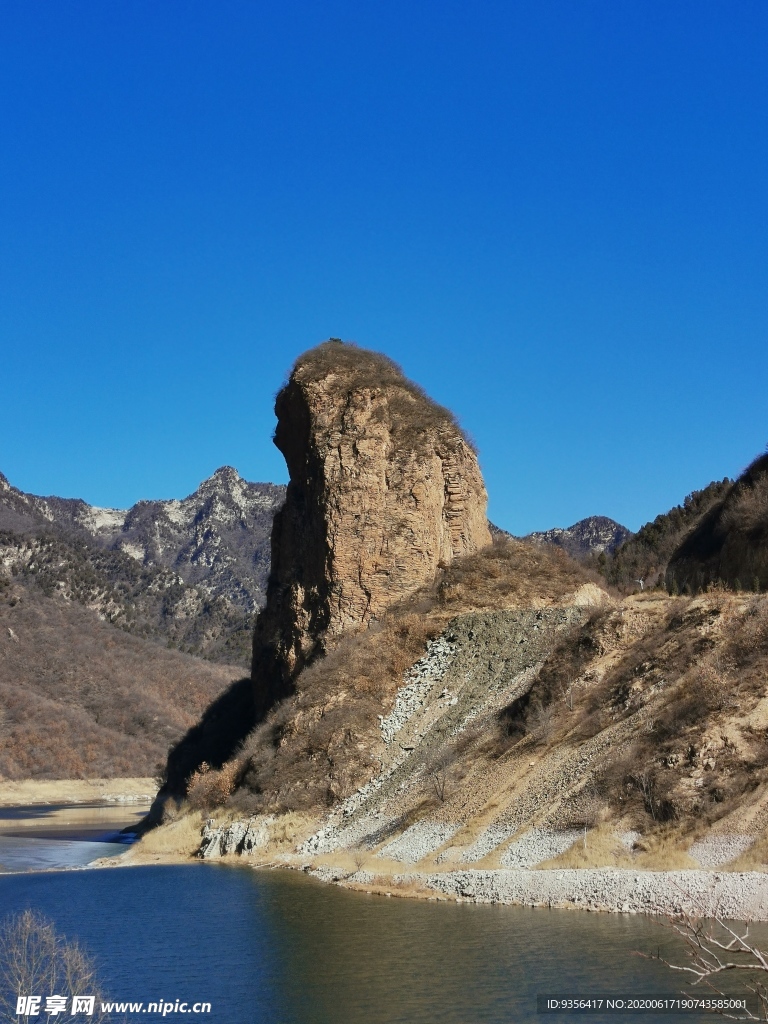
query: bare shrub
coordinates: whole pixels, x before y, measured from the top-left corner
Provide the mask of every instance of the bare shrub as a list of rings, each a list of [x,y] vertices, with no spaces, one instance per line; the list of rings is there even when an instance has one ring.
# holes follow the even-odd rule
[[[446,797],[446,787],[450,774],[450,770],[454,760],[453,751],[443,750],[430,758],[425,765],[425,770],[435,794],[440,802],[444,802]]]
[[[762,472],[754,480],[741,482],[737,486],[733,498],[724,514],[724,522],[726,526],[742,530],[749,531],[768,526],[768,472]]]
[[[70,1010],[72,996],[95,996],[94,1012],[88,1019],[95,1022],[107,1022],[112,1018],[101,1009],[102,994],[99,986],[94,962],[76,940],[69,940],[57,932],[53,923],[38,912],[27,909],[4,919],[0,927],[0,1014],[3,1020],[17,1021],[17,997],[58,995],[66,998]]]
[[[674,963],[659,953],[653,954],[639,954],[645,958],[658,960],[674,971],[682,974],[693,987],[702,985],[711,995],[734,998],[734,989],[727,991],[723,987],[730,979],[743,978],[744,989],[753,994],[756,1013],[747,1006],[741,1013],[719,1011],[725,1018],[739,1020],[768,1020],[768,988],[763,978],[768,972],[768,953],[750,941],[749,926],[744,925],[742,929],[728,923],[717,915],[711,919],[683,913],[667,919],[667,927],[684,941],[687,957],[687,964]]]
[[[360,872],[368,858],[369,852],[364,846],[355,846],[350,852],[356,872]]]
[[[539,703],[535,703],[531,708],[528,715],[527,722],[530,733],[536,742],[544,744],[548,743],[552,737],[554,729],[555,718],[552,706]]]
[[[245,766],[242,760],[236,759],[226,763],[218,770],[212,768],[204,761],[190,777],[187,788],[187,796],[190,807],[194,809],[203,809],[207,810],[224,805],[235,790],[242,777]]]

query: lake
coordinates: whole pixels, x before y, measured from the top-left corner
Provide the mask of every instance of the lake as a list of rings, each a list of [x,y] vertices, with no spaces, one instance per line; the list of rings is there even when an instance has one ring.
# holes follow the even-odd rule
[[[536,1014],[537,994],[679,993],[683,985],[664,965],[635,956],[635,951],[673,950],[675,943],[661,925],[642,917],[495,906],[429,902],[367,895],[320,883],[300,873],[213,865],[192,865],[0,875],[0,905],[3,914],[31,907],[49,915],[64,934],[79,938],[98,960],[103,987],[110,997],[122,1001],[210,1001],[211,1014],[175,1018],[219,1024],[494,1024],[523,1022],[674,1019],[653,1014]],[[163,1018],[144,1013],[127,1019],[146,1021]],[[700,1014],[685,1014],[687,1021],[714,1019]]]

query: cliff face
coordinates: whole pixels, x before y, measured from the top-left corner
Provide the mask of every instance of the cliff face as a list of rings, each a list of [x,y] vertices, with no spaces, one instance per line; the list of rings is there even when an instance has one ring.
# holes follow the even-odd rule
[[[257,620],[254,641],[253,676],[258,706],[263,709],[289,690],[292,677],[311,658],[347,630],[367,626],[390,605],[432,579],[439,566],[491,543],[485,512],[487,499],[476,455],[449,412],[435,404],[386,357],[332,340],[301,356],[276,401],[277,426],[274,441],[285,457],[290,476],[285,505],[275,518],[272,539],[272,571],[266,607]]]

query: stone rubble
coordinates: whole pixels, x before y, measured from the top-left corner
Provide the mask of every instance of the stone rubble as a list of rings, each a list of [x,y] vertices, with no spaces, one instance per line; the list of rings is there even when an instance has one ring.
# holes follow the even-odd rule
[[[269,825],[276,819],[271,815],[266,817],[253,817],[248,820],[237,820],[226,826],[216,827],[214,819],[208,819],[203,826],[201,843],[198,855],[204,859],[214,859],[229,854],[247,855],[266,845],[269,840]]]
[[[465,863],[471,863],[479,861],[489,854],[500,845],[510,839],[517,829],[514,823],[499,821],[490,824],[463,852],[462,859]]]
[[[583,837],[583,830],[572,830],[557,831],[541,828],[531,828],[510,846],[501,857],[501,866],[509,868],[529,868],[558,856],[563,853]]]
[[[691,870],[662,872],[609,869],[526,870],[520,869],[482,870],[468,869],[462,871],[427,873],[413,872],[393,877],[392,882],[425,887],[460,901],[598,910],[617,912],[675,915],[683,912],[696,916],[716,916],[732,920],[768,920],[768,874],[758,872],[734,873]]]
[[[410,864],[415,863],[432,853],[454,836],[460,826],[454,823],[448,824],[425,822],[421,821],[414,824],[407,829],[399,836],[380,850],[376,856],[395,860]]]
[[[688,851],[690,856],[705,868],[715,868],[734,861],[754,843],[756,836],[744,834],[723,834],[721,835],[711,835],[693,844]]]
[[[405,673],[405,683],[396,694],[393,710],[386,716],[379,716],[381,733],[385,743],[390,744],[398,733],[425,703],[427,696],[434,686],[441,681],[445,673],[455,657],[457,645],[455,636],[442,634],[430,643],[424,656]],[[450,703],[457,703],[445,689],[439,698],[448,698]]]

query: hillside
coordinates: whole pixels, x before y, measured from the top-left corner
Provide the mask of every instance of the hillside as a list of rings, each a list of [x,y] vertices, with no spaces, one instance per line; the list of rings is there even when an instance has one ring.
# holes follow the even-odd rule
[[[641,579],[646,587],[663,582],[669,560],[687,533],[694,529],[711,508],[720,502],[731,486],[731,481],[727,478],[687,495],[682,504],[674,507],[643,526],[612,553],[598,558],[596,565],[611,584],[625,588],[636,589]]]
[[[162,770],[168,750],[235,679],[238,671],[174,652],[128,634],[99,619],[93,611],[60,597],[47,597],[36,587],[26,586],[7,576],[0,578],[0,776],[9,779],[151,776]]]
[[[248,667],[252,618],[223,597],[211,597],[204,589],[186,585],[175,572],[156,566],[145,566],[123,552],[95,547],[87,541],[55,533],[18,534],[0,531],[0,568],[25,587],[39,590],[43,595],[76,602],[96,613],[98,617],[142,638],[214,660]]]
[[[714,584],[722,584],[736,590],[765,591],[768,587],[768,453],[755,460],[717,502],[712,505],[682,541],[671,556],[666,575],[666,584],[670,590],[697,593]]]
[[[343,639],[337,650],[299,675],[296,694],[280,703],[224,766],[192,774],[185,800],[217,818],[218,830],[204,834],[208,855],[243,844],[246,830],[226,823],[247,815],[252,856],[257,861],[311,865],[354,877],[356,864],[364,884],[413,867],[437,874],[462,867],[547,866],[682,867],[731,861],[758,866],[768,862],[768,749],[765,744],[765,680],[768,669],[768,598],[715,593],[697,598],[674,598],[659,592],[612,601],[582,576],[577,565],[515,541],[457,562],[433,590],[388,613],[378,630]]]
[[[249,666],[253,613],[263,602],[269,570],[269,541],[273,515],[284,499],[285,488],[274,485],[246,483],[232,468],[224,467],[182,501],[142,501],[127,511],[92,507],[81,501],[52,497],[42,498],[19,491],[0,475],[0,564],[26,582],[37,584],[47,596],[55,592],[81,603],[127,631],[216,661]]]

